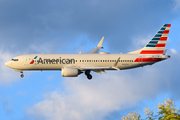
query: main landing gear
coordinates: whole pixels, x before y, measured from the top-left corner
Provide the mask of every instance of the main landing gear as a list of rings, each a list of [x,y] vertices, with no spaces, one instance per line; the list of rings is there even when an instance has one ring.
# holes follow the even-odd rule
[[[21,73],[20,77],[23,78],[24,76],[22,71],[19,73]]]
[[[92,75],[90,74],[90,70],[86,70],[85,73],[85,74],[90,81],[92,79]]]

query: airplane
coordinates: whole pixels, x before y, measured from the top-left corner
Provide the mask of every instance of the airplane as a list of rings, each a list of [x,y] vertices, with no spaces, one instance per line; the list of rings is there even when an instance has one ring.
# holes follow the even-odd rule
[[[151,65],[157,62],[159,62],[171,57],[169,55],[165,55],[167,50],[165,48],[166,43],[171,25],[172,24],[164,24],[161,28],[147,44],[141,49],[124,54],[120,53],[121,54],[112,54],[105,52],[98,52],[101,50],[104,38],[103,36],[102,38],[97,46],[86,54],[79,53],[73,54],[30,54],[18,56],[13,58],[12,60],[5,63],[6,66],[11,68],[21,73],[20,77],[24,78],[23,71],[30,70],[41,70],[39,71],[48,70],[60,70],[63,77],[76,77],[84,72],[87,77],[90,81],[92,79],[92,75],[89,73],[92,71],[102,74],[102,71],[104,74],[106,70],[122,70],[129,69],[146,66],[147,65]]]

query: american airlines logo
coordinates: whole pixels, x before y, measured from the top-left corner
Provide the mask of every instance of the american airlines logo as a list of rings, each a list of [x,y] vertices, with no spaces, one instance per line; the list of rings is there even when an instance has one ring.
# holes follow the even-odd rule
[[[39,56],[35,56],[34,59],[29,63],[32,64],[33,64],[35,59]]]
[[[58,59],[42,59],[40,56],[39,60],[37,60],[36,64],[75,64],[75,59],[70,59],[68,58],[64,59],[66,58],[61,58],[61,57]],[[34,60],[31,61],[30,64],[33,64],[35,59],[38,57],[37,55],[34,59]]]

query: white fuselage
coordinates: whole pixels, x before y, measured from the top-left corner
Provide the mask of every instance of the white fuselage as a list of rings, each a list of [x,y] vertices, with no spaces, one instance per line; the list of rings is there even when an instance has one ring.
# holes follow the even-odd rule
[[[164,55],[159,55],[159,57],[155,56],[153,59],[154,55],[149,55],[129,54],[29,54],[27,55],[23,55],[13,58],[17,61],[10,61],[6,63],[6,66],[16,70],[60,70],[64,67],[68,67],[75,68],[79,69],[83,71],[84,69],[82,68],[103,68],[106,70],[115,70],[107,67],[109,67],[114,65],[118,59],[119,58],[120,58],[118,62],[117,66],[120,70],[134,68],[146,65],[150,65],[154,64],[154,63],[168,58],[168,56]],[[37,55],[36,59],[33,58]]]

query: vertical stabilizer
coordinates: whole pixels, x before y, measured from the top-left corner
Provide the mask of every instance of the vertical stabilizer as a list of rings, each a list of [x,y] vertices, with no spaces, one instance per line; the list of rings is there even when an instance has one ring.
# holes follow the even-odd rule
[[[162,27],[155,35],[147,44],[145,47],[139,50],[128,53],[130,54],[163,54],[164,52],[164,50],[168,36],[171,25],[172,24],[164,24]]]

